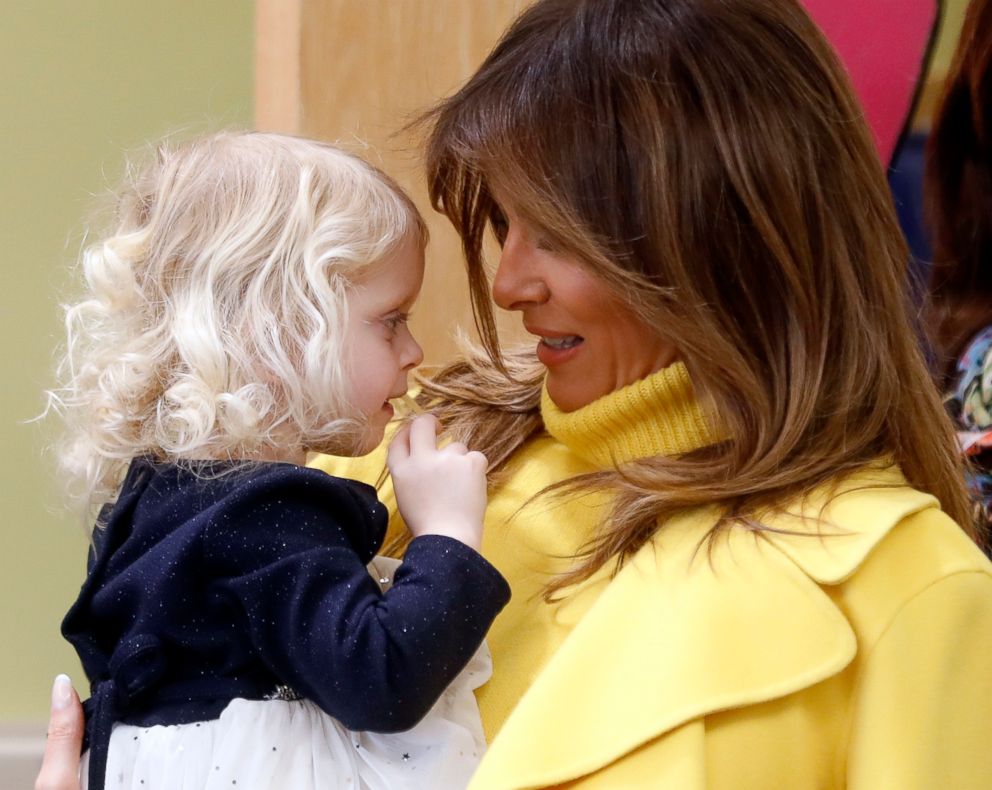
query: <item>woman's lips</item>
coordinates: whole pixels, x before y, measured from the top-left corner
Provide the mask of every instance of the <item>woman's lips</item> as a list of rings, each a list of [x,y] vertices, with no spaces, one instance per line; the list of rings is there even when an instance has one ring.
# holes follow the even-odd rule
[[[540,362],[547,367],[559,365],[571,359],[578,353],[584,341],[580,336],[570,335],[562,335],[558,336],[542,336],[537,346],[537,355]]]

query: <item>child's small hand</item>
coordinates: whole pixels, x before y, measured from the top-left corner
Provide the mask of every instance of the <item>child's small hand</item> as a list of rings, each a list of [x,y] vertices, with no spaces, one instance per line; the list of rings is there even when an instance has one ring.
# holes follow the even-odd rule
[[[478,550],[481,544],[483,517],[487,502],[486,485],[487,459],[482,453],[468,450],[464,444],[452,443],[438,450],[437,445],[438,421],[434,416],[427,414],[417,417],[398,432],[388,448],[387,462],[393,481],[399,510],[414,537],[429,534],[443,535],[454,538]]]

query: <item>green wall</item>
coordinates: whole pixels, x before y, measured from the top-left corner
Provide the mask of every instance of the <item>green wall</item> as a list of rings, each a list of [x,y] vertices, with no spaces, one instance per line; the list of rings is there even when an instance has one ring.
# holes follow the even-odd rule
[[[83,691],[86,683],[73,651],[59,638],[59,622],[84,576],[86,541],[80,522],[62,511],[50,461],[41,451],[51,436],[51,426],[23,424],[43,407],[42,390],[51,384],[54,348],[60,337],[59,293],[65,293],[66,272],[78,253],[84,219],[93,206],[93,196],[112,186],[120,171],[121,151],[138,149],[144,141],[178,130],[196,131],[251,122],[253,45],[252,0],[172,0],[163,3],[128,0],[9,0],[1,4],[0,43],[0,250],[3,278],[0,288],[0,339],[5,380],[0,388],[0,488],[3,504],[0,558],[0,721],[44,719],[53,675],[66,671]]]

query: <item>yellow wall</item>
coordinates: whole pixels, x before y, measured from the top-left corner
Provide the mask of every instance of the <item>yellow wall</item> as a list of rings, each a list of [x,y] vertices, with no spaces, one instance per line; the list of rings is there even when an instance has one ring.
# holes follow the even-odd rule
[[[968,5],[970,0],[944,0],[942,21],[934,52],[931,59],[929,71],[920,96],[913,122],[914,130],[924,132],[929,130],[941,96],[943,92],[943,86],[955,52]]]
[[[50,382],[52,351],[61,332],[57,293],[66,286],[65,272],[79,248],[82,221],[92,203],[91,196],[112,184],[119,172],[122,148],[132,150],[148,139],[179,129],[198,130],[232,124],[247,125],[252,118],[253,3],[248,0],[173,0],[153,3],[131,0],[7,0],[0,25],[0,256],[0,339],[4,372],[0,395],[0,501],[3,506],[0,548],[0,721],[44,719],[52,677],[63,670],[85,691],[85,681],[74,654],[58,635],[59,621],[83,578],[86,542],[76,521],[60,510],[48,460],[40,456],[48,428],[21,424],[42,408],[41,390]]]
[[[943,77],[949,69],[968,5],[968,0],[944,0],[944,12],[941,29],[931,64],[931,73]]]

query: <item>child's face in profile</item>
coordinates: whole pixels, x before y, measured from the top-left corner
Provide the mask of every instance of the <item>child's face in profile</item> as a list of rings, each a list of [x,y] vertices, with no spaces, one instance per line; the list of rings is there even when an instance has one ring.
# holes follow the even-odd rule
[[[410,238],[392,255],[374,266],[355,281],[349,300],[349,318],[345,336],[346,340],[345,363],[349,378],[347,398],[365,427],[364,434],[352,452],[353,456],[368,453],[381,443],[385,428],[394,413],[388,399],[402,397],[408,391],[407,373],[423,361],[423,351],[412,335],[407,324],[410,312],[422,286],[425,263],[423,249],[418,239]]]

